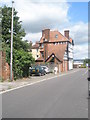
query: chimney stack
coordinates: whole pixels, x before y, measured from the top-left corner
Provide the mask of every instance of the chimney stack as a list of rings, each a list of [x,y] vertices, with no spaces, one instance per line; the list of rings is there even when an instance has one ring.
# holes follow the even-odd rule
[[[69,30],[65,30],[64,32],[64,36],[69,39]]]
[[[50,33],[50,29],[46,29],[42,30],[42,37],[46,37],[44,38],[48,40],[46,41],[49,41]]]

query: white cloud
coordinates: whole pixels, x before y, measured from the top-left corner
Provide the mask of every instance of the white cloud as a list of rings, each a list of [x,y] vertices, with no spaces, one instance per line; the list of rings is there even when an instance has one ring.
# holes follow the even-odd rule
[[[83,58],[81,59],[86,58],[88,58],[88,24],[87,23],[79,22],[81,23],[77,23],[77,25],[73,26],[71,30],[71,32],[72,30],[71,35],[75,41],[75,47],[74,52],[75,56],[74,54],[75,58]]]
[[[78,44],[83,44],[88,43],[88,23],[78,22],[80,23],[75,24],[71,29],[71,35],[73,38],[74,40],[75,38],[75,43]]]
[[[20,17],[20,18],[23,22],[23,26],[28,34],[30,32],[32,33],[41,32],[42,29],[47,28],[51,28],[51,29],[57,26],[57,27],[63,24],[66,24],[68,22],[68,18],[67,14],[69,7],[70,6],[66,3],[62,3],[56,4],[58,3],[52,3],[48,4],[44,2],[45,3],[41,3],[37,4],[28,0],[27,1],[23,0],[21,4],[21,2],[16,0],[16,1],[15,5],[17,10],[18,10],[18,14]],[[22,6],[24,6],[23,8],[22,10]]]
[[[81,59],[88,58],[88,44],[83,45],[82,46],[80,45],[75,45],[74,48],[74,59],[80,58]]]
[[[69,27],[64,27],[61,32],[63,33],[63,31],[68,29],[69,31],[70,29],[70,36],[74,41],[74,58],[76,59],[81,58],[79,59],[88,58],[88,23],[80,22],[77,23],[72,23],[74,24],[69,23],[68,26]]]
[[[12,0],[0,0],[0,6],[5,6],[3,5],[11,6],[12,2]]]
[[[45,0],[39,0],[39,2],[36,1],[38,0],[14,0],[15,1],[14,5],[16,10],[18,11],[18,15],[22,21],[22,24],[26,32],[26,37],[24,38],[30,41],[31,39],[34,42],[38,40],[40,40],[41,34],[42,29],[47,28],[54,29],[58,29],[62,34],[66,28],[70,30],[70,35],[73,39],[75,43],[74,52],[74,57],[77,58],[83,58],[87,57],[88,47],[87,49],[88,37],[88,24],[83,22],[84,21],[80,21],[76,23],[72,23],[69,21],[68,10],[70,6],[69,3],[66,2],[66,0],[63,1],[65,2],[60,2],[63,0],[49,0],[51,1]],[[1,0],[2,2],[3,3],[11,6],[11,2],[12,0],[5,0],[3,1]],[[84,47],[84,51],[83,49]]]
[[[42,33],[41,32],[39,33],[28,33],[25,38],[27,40],[30,42],[31,41],[35,43],[35,41],[39,41],[41,37]]]
[[[66,29],[70,30],[70,37],[72,37],[73,41],[74,39],[75,45],[81,45],[87,43],[88,43],[88,23],[80,22],[77,23],[69,24],[67,28],[66,26],[63,30],[64,32],[65,29],[68,30]]]

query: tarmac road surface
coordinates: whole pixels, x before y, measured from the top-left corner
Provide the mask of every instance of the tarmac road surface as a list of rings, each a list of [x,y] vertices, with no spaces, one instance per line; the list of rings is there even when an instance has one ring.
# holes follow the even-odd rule
[[[88,98],[87,100],[88,94],[88,88],[87,73],[87,69],[80,69],[66,75],[57,77],[52,79],[41,82],[28,86],[2,94],[2,117],[5,118],[88,118]]]

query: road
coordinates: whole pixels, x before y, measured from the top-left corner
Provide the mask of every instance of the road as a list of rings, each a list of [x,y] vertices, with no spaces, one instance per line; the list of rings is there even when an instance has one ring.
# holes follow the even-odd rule
[[[88,118],[88,98],[87,100],[88,94],[88,88],[87,73],[87,69],[81,69],[73,71],[69,74],[50,79],[42,82],[25,87],[15,90],[2,94],[2,114],[3,118]]]

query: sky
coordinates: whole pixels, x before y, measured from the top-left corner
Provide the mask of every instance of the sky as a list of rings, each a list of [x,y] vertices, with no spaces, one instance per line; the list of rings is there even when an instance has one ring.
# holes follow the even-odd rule
[[[62,2],[59,0],[53,0],[48,2],[48,0],[38,0],[38,2],[35,1],[37,0],[13,0],[15,1],[14,6],[15,8],[18,12],[18,17],[19,15],[21,22],[22,20],[22,27],[25,29],[26,35],[24,39],[31,41],[34,43],[36,42],[34,41],[39,41],[41,37],[41,35],[42,29],[49,28],[52,30],[58,30],[63,34],[64,34],[64,30],[69,30],[70,32],[70,36],[74,41],[75,45],[74,46],[74,59],[83,59],[88,57],[88,2],[71,2],[64,0]],[[3,5],[11,6],[11,0],[1,0],[0,6],[5,6]]]

